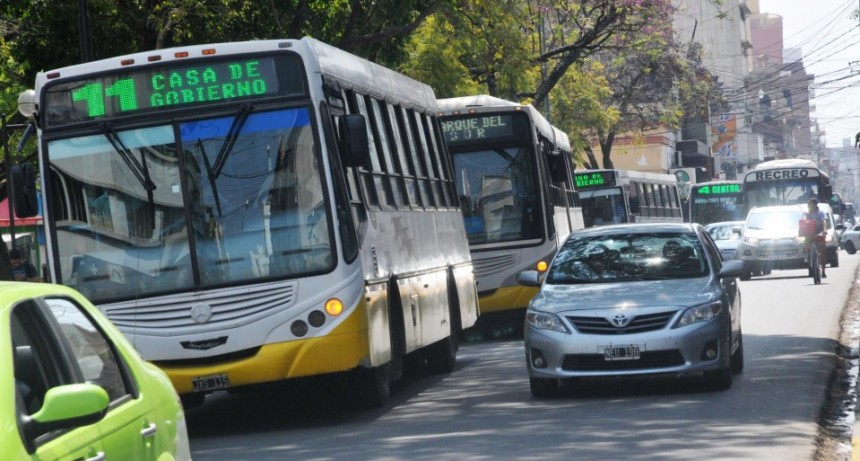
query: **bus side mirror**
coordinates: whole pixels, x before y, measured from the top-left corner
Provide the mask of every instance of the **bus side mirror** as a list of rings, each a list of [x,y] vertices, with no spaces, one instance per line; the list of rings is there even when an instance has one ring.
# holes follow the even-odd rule
[[[12,189],[12,199],[16,216],[21,218],[32,217],[38,215],[38,203],[36,193],[36,182],[34,169],[30,163],[23,163],[12,166],[10,173],[10,177]]]
[[[346,165],[352,167],[360,167],[370,165],[370,160],[369,143],[367,133],[367,126],[364,116],[359,114],[349,114],[341,117],[339,125],[339,134],[343,155],[343,159]]]

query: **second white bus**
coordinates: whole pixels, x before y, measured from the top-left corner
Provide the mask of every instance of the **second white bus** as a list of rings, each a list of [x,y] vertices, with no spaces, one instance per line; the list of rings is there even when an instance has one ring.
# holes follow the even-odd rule
[[[516,277],[520,271],[535,268],[538,262],[549,260],[571,231],[583,227],[582,214],[571,183],[572,157],[568,136],[548,122],[534,107],[484,95],[439,100],[443,130],[453,161],[454,177],[460,200],[478,286],[480,308],[484,324],[494,317],[500,325],[511,324],[520,329],[525,309],[537,290],[517,284]]]

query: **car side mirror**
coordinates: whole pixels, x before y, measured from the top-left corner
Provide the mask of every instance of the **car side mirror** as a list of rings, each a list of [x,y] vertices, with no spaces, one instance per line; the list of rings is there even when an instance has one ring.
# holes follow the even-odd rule
[[[720,279],[721,278],[735,278],[739,277],[743,274],[744,270],[744,266],[743,261],[737,260],[730,260],[728,261],[724,261],[720,271],[718,275]]]
[[[92,384],[82,383],[53,387],[46,392],[41,409],[31,416],[25,417],[22,426],[28,451],[31,454],[35,453],[35,439],[42,435],[56,430],[72,428],[92,424],[101,420],[107,411],[110,400],[106,391],[102,387]]]
[[[517,282],[522,285],[527,286],[531,286],[536,287],[540,286],[541,282],[541,274],[536,270],[526,270],[520,272],[517,276]]]

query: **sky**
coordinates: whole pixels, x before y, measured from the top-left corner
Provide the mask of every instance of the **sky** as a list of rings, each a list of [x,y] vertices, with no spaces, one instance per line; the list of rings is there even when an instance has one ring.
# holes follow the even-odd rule
[[[825,132],[826,147],[842,147],[844,138],[850,138],[849,144],[853,146],[855,134],[860,133],[860,21],[850,18],[860,4],[860,0],[760,0],[761,13],[773,13],[783,17],[783,48],[801,48],[806,72],[815,75],[815,98],[809,102],[816,108],[811,115]]]

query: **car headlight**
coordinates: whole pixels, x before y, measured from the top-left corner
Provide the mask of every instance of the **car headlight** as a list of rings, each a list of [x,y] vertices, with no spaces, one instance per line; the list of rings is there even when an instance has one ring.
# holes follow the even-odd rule
[[[680,327],[700,322],[704,322],[711,321],[719,315],[722,309],[722,304],[720,301],[716,301],[702,305],[691,307],[685,311],[678,322],[677,327]]]
[[[744,237],[743,239],[743,243],[751,245],[756,245],[759,243],[760,239],[752,237]]]
[[[536,311],[528,311],[526,314],[526,320],[534,329],[542,329],[556,331],[565,333],[569,332],[558,316],[548,313]]]

